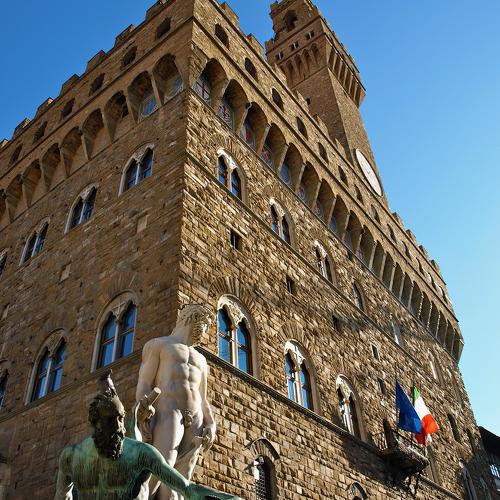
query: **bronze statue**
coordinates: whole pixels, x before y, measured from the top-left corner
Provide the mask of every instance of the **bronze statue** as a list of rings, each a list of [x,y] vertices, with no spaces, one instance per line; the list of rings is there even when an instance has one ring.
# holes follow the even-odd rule
[[[148,482],[152,474],[174,491],[182,495],[188,500],[202,500],[208,498],[214,499],[241,500],[237,497],[221,493],[206,487],[190,482],[176,470],[167,464],[161,454],[154,447],[140,441],[126,437],[125,420],[125,410],[107,373],[104,380],[105,389],[92,400],[89,410],[89,421],[93,429],[93,436],[85,439],[79,444],[65,447],[60,457],[55,500],[73,500],[73,489],[77,490],[78,500],[146,500],[149,495]]]

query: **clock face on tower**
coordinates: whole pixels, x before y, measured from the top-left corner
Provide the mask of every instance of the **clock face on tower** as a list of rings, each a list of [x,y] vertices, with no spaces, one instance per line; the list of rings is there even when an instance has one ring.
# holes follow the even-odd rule
[[[372,188],[377,195],[382,196],[382,188],[377,176],[373,168],[362,152],[358,149],[355,150],[357,160],[362,170],[365,177]]]

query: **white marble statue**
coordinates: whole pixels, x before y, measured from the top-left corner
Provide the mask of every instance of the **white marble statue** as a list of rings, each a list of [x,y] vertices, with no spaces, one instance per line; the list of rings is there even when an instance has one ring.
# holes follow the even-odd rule
[[[176,469],[190,481],[200,452],[208,450],[214,442],[216,426],[212,411],[207,398],[207,363],[205,357],[193,348],[211,324],[212,312],[207,306],[191,304],[181,308],[176,326],[170,336],[153,339],[144,345],[136,395],[138,405],[138,425],[144,440],[149,442],[160,451],[168,464]],[[182,498],[162,484],[151,485],[152,496],[157,491],[156,500],[173,500]],[[145,395],[149,395],[156,386],[162,391],[154,406],[142,403]]]

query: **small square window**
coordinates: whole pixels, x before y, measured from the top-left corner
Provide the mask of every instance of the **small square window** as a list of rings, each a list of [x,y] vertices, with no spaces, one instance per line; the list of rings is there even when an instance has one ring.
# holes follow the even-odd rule
[[[286,282],[287,290],[290,294],[295,295],[296,295],[296,288],[295,281],[291,278],[288,276],[287,275]]]
[[[380,358],[378,347],[375,345],[373,344],[371,345],[373,358],[378,361]]]
[[[341,331],[340,320],[335,314],[332,314],[331,318],[332,322],[332,327],[335,332],[339,332]]]
[[[276,56],[276,58],[278,61],[283,59],[284,56],[283,52],[279,52]]]
[[[386,385],[385,384],[384,380],[383,380],[379,378],[378,379],[379,390],[384,397],[387,393]]]
[[[298,49],[299,47],[299,43],[300,42],[296,41],[291,44],[291,49],[292,51]]]
[[[233,230],[231,230],[230,235],[230,241],[231,247],[239,251],[243,250],[242,249],[242,237],[237,233]]]

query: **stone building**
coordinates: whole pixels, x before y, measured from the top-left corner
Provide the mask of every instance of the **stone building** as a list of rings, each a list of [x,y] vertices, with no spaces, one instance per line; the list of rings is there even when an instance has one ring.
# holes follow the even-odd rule
[[[113,369],[115,383],[127,409],[133,405],[141,348],[147,340],[171,332],[180,306],[190,301],[211,303],[218,318],[200,348],[210,363],[209,391],[219,428],[216,444],[200,462],[196,479],[248,499],[399,499],[406,496],[404,478],[430,462],[418,484],[418,499],[483,498],[495,495],[479,434],[458,366],[464,342],[439,267],[389,206],[359,110],[366,93],[356,64],[311,0],[284,0],[270,5],[275,34],[264,49],[253,36],[243,34],[229,5],[215,0],[160,0],[148,10],[144,22],[119,34],[112,50],[95,54],[82,75],[74,75],[62,86],[60,95],[41,104],[32,120],[22,120],[10,140],[0,142],[0,498],[52,498],[59,451],[87,434],[86,409],[104,367]],[[394,369],[405,388],[415,381],[442,428],[427,451],[419,450],[395,432]]]
[[[498,492],[500,492],[500,437],[496,435],[490,431],[480,426],[479,429],[481,436],[482,442],[487,455],[489,464],[490,466],[490,470],[494,478],[496,487]]]

